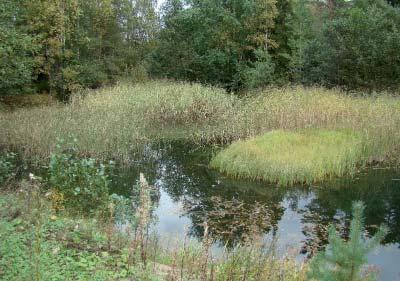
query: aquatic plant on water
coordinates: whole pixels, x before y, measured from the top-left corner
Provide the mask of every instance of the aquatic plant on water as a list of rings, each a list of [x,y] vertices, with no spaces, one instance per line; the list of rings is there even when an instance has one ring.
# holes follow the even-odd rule
[[[364,165],[367,157],[366,144],[361,133],[345,130],[332,130],[305,129],[294,132],[282,131],[273,131],[258,137],[234,143],[220,152],[212,159],[210,166],[234,177],[268,181],[283,186],[298,184],[311,184],[332,177],[342,176],[346,174],[354,174],[360,165]]]

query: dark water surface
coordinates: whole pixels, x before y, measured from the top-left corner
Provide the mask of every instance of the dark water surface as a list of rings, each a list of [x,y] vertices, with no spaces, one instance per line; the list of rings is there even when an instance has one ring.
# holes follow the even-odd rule
[[[329,224],[335,223],[345,237],[348,230],[352,201],[361,200],[366,204],[365,221],[368,233],[374,233],[379,225],[383,223],[388,226],[389,232],[381,246],[369,255],[369,262],[377,266],[381,280],[388,281],[400,280],[400,170],[385,168],[371,168],[358,174],[355,178],[336,179],[316,186],[304,187],[280,188],[260,182],[237,180],[227,177],[207,167],[212,153],[212,148],[199,148],[179,143],[147,146],[129,168],[121,169],[118,175],[114,192],[128,196],[133,185],[138,178],[139,172],[143,172],[150,183],[157,187],[160,195],[157,199],[155,213],[157,220],[155,228],[159,235],[169,238],[183,239],[186,234],[195,238],[201,238],[203,234],[203,224],[206,220],[210,227],[212,236],[216,241],[216,251],[223,245],[232,245],[250,236],[255,227],[262,231],[265,240],[274,238],[277,242],[279,251],[284,252],[290,251],[296,253],[299,259],[307,257],[326,243],[326,229]]]

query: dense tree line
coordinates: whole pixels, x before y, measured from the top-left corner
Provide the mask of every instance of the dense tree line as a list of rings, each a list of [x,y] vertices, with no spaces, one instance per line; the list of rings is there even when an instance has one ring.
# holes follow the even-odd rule
[[[0,94],[39,92],[45,91],[63,98],[82,88],[94,88],[117,80],[124,75],[133,79],[149,74],[155,77],[165,77],[179,80],[194,81],[221,86],[233,90],[261,87],[270,84],[280,85],[289,83],[318,84],[328,86],[339,86],[350,89],[369,89],[398,88],[400,81],[400,11],[399,0],[167,0],[158,11],[155,0],[2,0],[0,6]]]
[[[185,1],[169,0],[164,8],[164,25],[160,32],[158,46],[153,53],[152,70],[154,74],[175,78],[221,85],[229,89],[236,89],[257,87],[269,84],[283,84],[288,82],[367,89],[396,88],[400,82],[400,11],[383,0],[325,0],[221,0]]]
[[[165,75],[172,78],[203,82],[213,84],[217,84],[230,89],[236,89],[244,83],[252,85],[258,82],[253,80],[261,80],[267,82],[274,70],[270,60],[270,56],[266,50],[268,46],[274,44],[271,34],[277,13],[275,0],[235,0],[229,1],[223,0],[181,1],[171,0],[166,3],[163,9],[164,15],[164,26],[159,35],[159,44],[152,57],[152,73],[159,75]],[[258,69],[257,77],[253,76]]]
[[[344,2],[343,7],[335,10],[332,18],[324,21],[320,29],[306,45],[302,52],[301,67],[302,82],[311,83],[318,83],[330,86],[343,86],[347,88],[359,88],[374,89],[398,87],[400,83],[400,10],[391,6],[382,0],[357,0],[350,2]]]
[[[0,54],[1,58],[0,93],[31,92],[44,91],[58,95],[62,98],[66,97],[72,92],[84,87],[96,87],[115,80],[120,76],[135,71],[154,42],[154,38],[158,27],[154,1],[150,0],[34,0],[2,0],[0,4]]]

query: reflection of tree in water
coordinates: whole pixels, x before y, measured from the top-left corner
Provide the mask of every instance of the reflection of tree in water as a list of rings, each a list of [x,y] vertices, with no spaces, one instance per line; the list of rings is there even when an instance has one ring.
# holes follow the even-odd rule
[[[355,180],[343,179],[329,182],[320,187],[314,187],[310,189],[292,188],[288,189],[271,187],[261,183],[229,179],[207,168],[211,156],[210,149],[178,143],[147,146],[130,167],[119,171],[120,182],[115,182],[119,189],[118,193],[129,195],[133,184],[139,178],[139,172],[143,172],[150,183],[162,189],[176,202],[181,202],[185,208],[185,215],[191,219],[192,224],[189,230],[190,234],[197,237],[203,237],[203,222],[208,221],[213,238],[223,243],[234,243],[241,240],[252,232],[252,226],[255,220],[251,213],[260,213],[258,227],[266,233],[276,231],[277,225],[281,219],[284,212],[281,202],[285,199],[289,204],[289,208],[302,216],[303,232],[307,238],[304,242],[303,252],[310,253],[326,244],[326,228],[332,222],[340,226],[343,236],[346,237],[346,226],[350,218],[352,202],[356,200],[362,200],[366,203],[365,218],[367,229],[373,235],[377,226],[384,222],[389,228],[389,232],[385,239],[384,243],[400,243],[400,181],[395,181],[391,178],[399,178],[399,173],[382,170],[371,170],[365,175],[359,175],[359,179]],[[301,198],[307,198],[311,201],[305,206],[298,207],[298,203]],[[219,203],[213,202],[212,198],[219,198]]]
[[[258,202],[246,203],[237,199],[225,200],[219,197],[212,197],[208,199],[204,199],[199,205],[193,202],[186,201],[186,208],[187,215],[192,219],[192,226],[189,233],[194,236],[200,237],[204,231],[203,227],[205,221],[209,228],[209,233],[212,239],[219,242],[224,245],[231,247],[240,242],[250,241],[254,238],[259,237],[263,234],[272,230],[274,235],[277,229],[277,224],[284,210],[280,206],[275,209],[271,208],[267,205]]]
[[[356,180],[345,179],[337,180],[324,184],[326,186],[314,188],[315,196],[307,206],[299,212],[303,215],[302,221],[305,225],[302,232],[307,236],[303,249],[304,252],[312,253],[315,249],[323,247],[327,242],[327,228],[329,224],[335,223],[345,239],[348,235],[349,222],[351,218],[351,210],[352,202],[356,200],[361,200],[367,205],[364,214],[367,233],[374,234],[381,223],[388,225],[389,232],[383,243],[400,243],[400,182],[392,179],[396,177],[396,172],[385,170],[369,170],[368,174],[360,175]]]
[[[256,232],[263,232],[276,231],[276,226],[284,211],[280,204],[285,193],[281,188],[266,188],[265,184],[257,183],[242,182],[221,177],[221,175],[207,168],[210,156],[210,152],[203,149],[192,150],[184,146],[175,145],[173,150],[166,153],[158,164],[156,185],[161,186],[174,201],[183,203],[185,215],[191,219],[192,224],[189,230],[190,235],[202,238],[204,230],[203,226],[206,221],[212,238],[222,243],[232,245],[247,238]]]

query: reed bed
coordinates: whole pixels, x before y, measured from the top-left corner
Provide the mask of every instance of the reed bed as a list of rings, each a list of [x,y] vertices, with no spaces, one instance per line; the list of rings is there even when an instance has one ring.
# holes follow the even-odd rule
[[[254,136],[266,131],[273,129],[283,129],[290,130],[313,127],[318,128],[340,129],[344,128],[369,132],[377,131],[380,133],[383,131],[393,133],[396,137],[400,136],[397,132],[400,126],[400,98],[383,93],[373,95],[365,96],[360,93],[351,95],[335,89],[331,90],[317,87],[310,88],[298,87],[292,88],[270,89],[264,91],[257,95],[250,95],[246,100],[243,111],[248,117],[246,121],[249,129],[248,135]]]
[[[126,159],[136,150],[139,145],[149,141],[166,140],[186,140],[198,143],[226,144],[236,140],[262,135],[272,130],[291,130],[304,128],[347,129],[361,131],[370,142],[379,155],[388,153],[398,146],[400,135],[400,99],[383,93],[378,96],[353,96],[347,95],[338,90],[329,90],[322,88],[289,87],[265,89],[241,98],[227,93],[221,89],[192,84],[163,81],[153,81],[135,85],[124,83],[98,90],[91,90],[73,97],[71,103],[31,108],[22,108],[9,112],[0,110],[0,147],[6,147],[22,151],[28,156],[48,157],[57,139],[74,135],[78,140],[79,146],[83,153],[93,154],[97,157],[110,157]]]
[[[70,104],[17,109],[13,112],[0,112],[0,145],[19,149],[24,151],[27,156],[37,155],[42,158],[48,156],[52,150],[57,138],[66,138],[71,135],[77,138],[82,152],[99,156],[121,158],[126,157],[136,148],[136,144],[162,138],[186,138],[186,131],[195,131],[204,124],[213,124],[228,109],[233,106],[233,96],[226,95],[223,90],[194,85],[165,82],[152,82],[138,85],[123,84],[95,91],[90,91],[74,96]]]
[[[358,164],[364,163],[368,157],[366,145],[361,134],[350,131],[334,131],[319,129],[305,129],[295,132],[281,131],[273,131],[261,136],[248,140],[236,142],[215,156],[210,165],[229,175],[236,177],[268,181],[283,186],[288,186],[300,183],[309,184],[323,180],[329,177],[343,176],[345,174],[354,174],[359,168]]]

